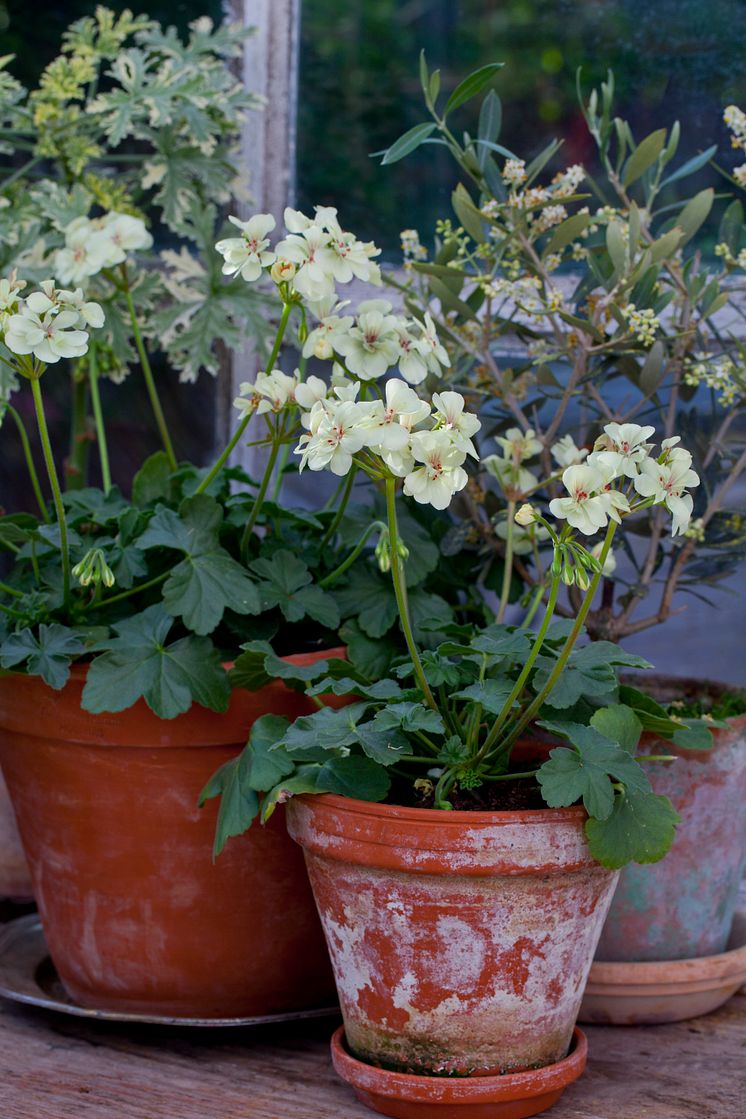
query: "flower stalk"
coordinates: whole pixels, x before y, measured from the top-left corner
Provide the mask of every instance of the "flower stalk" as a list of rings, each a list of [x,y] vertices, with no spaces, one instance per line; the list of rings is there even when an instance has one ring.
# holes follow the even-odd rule
[[[63,602],[66,607],[69,600],[71,576],[67,526],[61,488],[53,454],[44,408],[40,382],[43,367],[37,367],[35,374],[30,380],[42,450],[52,493],[60,535],[60,545],[63,588]]]

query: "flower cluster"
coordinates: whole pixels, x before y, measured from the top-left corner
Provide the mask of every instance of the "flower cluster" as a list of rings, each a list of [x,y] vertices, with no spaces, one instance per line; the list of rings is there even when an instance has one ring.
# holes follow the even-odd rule
[[[428,255],[427,250],[421,243],[419,232],[414,229],[401,230],[400,236],[401,248],[404,259],[404,267],[406,271],[411,271],[413,263],[426,260]]]
[[[0,281],[0,328],[3,332],[3,341],[8,350],[17,355],[24,356],[30,355],[46,365],[53,364],[64,358],[76,358],[86,353],[88,346],[88,328],[102,327],[105,315],[99,304],[86,300],[82,288],[72,290],[58,289],[52,279],[42,282],[39,289],[24,297],[20,294],[25,285],[12,278]]]
[[[649,347],[654,343],[657,331],[660,327],[660,322],[654,311],[650,308],[638,309],[634,304],[630,303],[622,310],[632,335],[644,346]]]
[[[526,461],[535,458],[542,451],[542,445],[532,428],[524,432],[517,428],[511,428],[495,439],[501,449],[502,455],[493,454],[483,459],[483,464],[491,475],[497,479],[507,498],[514,501],[520,500],[539,488],[541,484],[537,476],[524,465]],[[552,446],[551,453],[558,465],[563,468],[581,462],[589,452],[576,446],[569,433]]]
[[[127,214],[111,211],[102,217],[94,219],[80,217],[72,221],[65,230],[65,245],[55,253],[53,263],[55,274],[61,283],[75,285],[83,283],[104,269],[123,263],[131,252],[149,249],[154,243],[142,220]]]
[[[664,505],[672,515],[672,535],[683,534],[688,527],[692,512],[693,500],[687,490],[699,485],[699,476],[691,469],[692,455],[678,446],[679,436],[662,440],[660,454],[656,457],[651,456],[652,445],[646,441],[656,430],[651,426],[609,423],[586,462],[570,466],[562,474],[562,483],[570,496],[552,499],[548,506],[553,516],[566,521],[585,535],[592,535],[608,524],[609,519],[618,523],[623,515],[634,511],[631,501],[636,495],[654,505]]]
[[[356,456],[366,453],[368,460],[358,459],[361,465],[376,473],[403,478],[405,493],[421,504],[430,504],[439,509],[446,509],[455,493],[464,488],[468,478],[463,466],[467,456],[478,457],[472,438],[482,426],[477,417],[465,411],[463,397],[455,392],[434,393],[431,404],[421,399],[403,380],[393,379],[386,382],[384,400],[358,401],[359,384],[337,384],[328,396],[317,400],[301,419],[307,433],[301,436],[296,453],[301,455],[301,471],[306,465],[312,470],[328,469],[340,477],[348,473]]]
[[[334,298],[336,284],[346,284],[355,279],[380,285],[380,268],[373,260],[381,251],[371,242],[363,242],[341,228],[335,208],[316,206],[314,218],[288,207],[283,214],[287,236],[271,249],[269,235],[275,228],[275,218],[269,214],[257,214],[245,222],[232,216],[228,220],[240,230],[240,236],[223,239],[216,244],[216,249],[224,258],[223,273],[230,276],[239,275],[248,282],[258,281],[267,269],[275,283],[287,283],[300,297],[312,301]]]
[[[728,355],[723,354],[716,357],[709,358],[704,355],[686,366],[683,379],[685,384],[692,387],[705,386],[718,394],[718,401],[722,406],[727,407],[733,405],[742,393],[742,388],[738,381],[736,365]]]
[[[731,142],[733,148],[746,151],[746,114],[738,107],[730,104],[724,111],[724,122],[731,132]],[[740,166],[734,169],[733,175],[740,185],[746,186],[746,162]]]

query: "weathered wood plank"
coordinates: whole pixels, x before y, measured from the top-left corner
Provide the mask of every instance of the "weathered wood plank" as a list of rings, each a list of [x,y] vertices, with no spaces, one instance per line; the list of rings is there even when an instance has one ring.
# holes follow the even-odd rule
[[[363,1119],[371,1115],[334,1076],[327,1051],[333,1020],[256,1030],[194,1032],[88,1022],[5,1004],[0,1004],[0,1111],[1,1119],[341,1119]],[[738,996],[718,1013],[689,1023],[637,1029],[588,1028],[591,1056],[588,1071],[552,1112],[553,1119],[743,1119],[746,1109],[746,997]]]

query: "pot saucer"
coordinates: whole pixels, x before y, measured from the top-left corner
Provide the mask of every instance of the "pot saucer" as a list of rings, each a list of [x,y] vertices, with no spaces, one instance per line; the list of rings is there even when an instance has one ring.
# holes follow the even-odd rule
[[[76,1016],[91,1019],[201,1028],[254,1026],[338,1015],[338,1006],[249,1017],[210,1018],[179,1017],[86,1008],[73,1001],[64,989],[50,957],[38,915],[34,913],[16,919],[0,927],[0,997],[19,1003]]]
[[[359,1100],[373,1110],[396,1119],[525,1119],[544,1111],[557,1102],[565,1088],[582,1074],[587,1060],[587,1042],[584,1034],[576,1027],[568,1056],[559,1062],[543,1068],[505,1075],[464,1077],[433,1077],[392,1072],[361,1062],[351,1055],[346,1046],[343,1027],[338,1028],[331,1040],[332,1061],[337,1074],[353,1088]]]
[[[595,1024],[630,1025],[660,1024],[685,1020],[707,1014],[717,1009],[732,997],[746,981],[746,908],[736,913],[728,948],[724,953],[705,957],[666,961],[640,962],[593,962],[579,1015],[579,1021]]]

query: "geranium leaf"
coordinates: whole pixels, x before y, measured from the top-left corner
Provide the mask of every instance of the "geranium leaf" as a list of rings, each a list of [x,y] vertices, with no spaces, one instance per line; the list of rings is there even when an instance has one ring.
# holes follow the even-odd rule
[[[312,586],[312,576],[306,564],[287,549],[280,549],[268,557],[262,557],[251,564],[251,570],[260,580],[257,587],[263,609],[279,608],[287,621],[298,622],[308,615],[326,627],[334,629],[339,625],[339,612],[334,598],[317,586]]]
[[[218,653],[208,638],[189,636],[167,645],[166,641],[174,620],[159,604],[113,626],[118,635],[107,642],[108,650],[93,660],[89,668],[81,705],[91,713],[114,712],[126,709],[142,697],[159,718],[170,719],[188,710],[193,701],[216,711],[226,711],[230,697],[230,684]]]
[[[349,746],[357,741],[357,723],[369,706],[369,702],[361,702],[336,710],[326,707],[308,716],[301,716],[289,727],[284,739],[284,745],[288,753],[301,756],[307,760],[323,760],[328,752]]]
[[[259,813],[259,799],[256,792],[244,781],[244,753],[222,766],[211,778],[200,794],[199,803],[201,807],[210,798],[220,796],[220,802],[213,848],[214,858],[220,854],[229,838],[243,834]]]
[[[454,693],[454,697],[466,699],[478,703],[488,712],[496,715],[500,713],[512,690],[513,681],[506,679],[487,679],[482,682],[476,682]]]
[[[633,755],[637,748],[642,730],[642,724],[633,710],[622,703],[598,709],[591,717],[591,725],[607,738],[621,746],[624,750]]]
[[[80,636],[67,627],[54,623],[50,625],[40,624],[38,638],[29,627],[6,636],[0,645],[0,667],[7,669],[23,664],[30,675],[40,675],[47,685],[56,690],[63,688],[69,677],[71,659],[85,651],[85,645]]]
[[[387,766],[393,764],[401,758],[413,753],[412,744],[403,732],[396,728],[383,729],[377,728],[374,722],[361,725],[357,729],[359,742],[367,756],[382,765]]]
[[[619,869],[631,861],[643,864],[653,863],[664,857],[671,846],[675,835],[675,827],[681,821],[668,798],[648,792],[627,790],[616,793],[612,811],[606,819],[590,819],[586,822],[585,829],[591,852],[601,864],[611,869]]]
[[[334,757],[325,762],[318,773],[317,786],[319,791],[333,792],[341,795],[374,802],[383,800],[390,789],[390,779],[382,766],[369,758],[352,755],[345,757]]]

